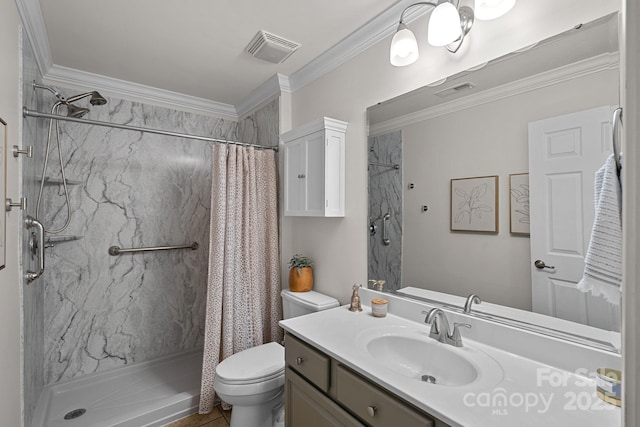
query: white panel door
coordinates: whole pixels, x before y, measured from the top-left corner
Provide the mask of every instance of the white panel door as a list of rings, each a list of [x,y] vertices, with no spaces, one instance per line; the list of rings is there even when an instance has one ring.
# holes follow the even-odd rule
[[[613,108],[606,106],[529,123],[529,158],[532,297],[533,311],[609,330],[619,330],[620,316],[619,308],[607,302],[602,298],[583,293],[575,287],[582,277],[585,257],[594,218],[594,175],[612,151],[611,119]],[[542,261],[546,267],[540,268],[535,265],[537,261]]]

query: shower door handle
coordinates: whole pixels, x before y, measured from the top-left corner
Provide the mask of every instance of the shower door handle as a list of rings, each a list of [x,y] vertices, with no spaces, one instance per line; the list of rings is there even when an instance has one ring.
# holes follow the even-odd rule
[[[30,244],[32,253],[38,253],[39,263],[39,271],[35,272],[31,271],[27,271],[25,275],[27,283],[29,283],[40,277],[43,273],[45,268],[44,251],[44,227],[38,220],[30,216],[27,216],[25,222],[26,228],[29,229],[34,227],[38,229],[37,238],[30,239]]]
[[[390,240],[388,236],[388,222],[390,219],[390,214],[388,213],[384,215],[382,223],[383,227],[383,237],[383,243],[384,245],[388,245],[390,244]]]

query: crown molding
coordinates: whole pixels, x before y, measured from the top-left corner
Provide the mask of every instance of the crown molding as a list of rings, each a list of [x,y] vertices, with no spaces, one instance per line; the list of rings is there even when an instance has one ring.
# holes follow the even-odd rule
[[[348,126],[348,123],[343,121],[326,117],[321,118],[304,124],[280,135],[281,140],[286,143],[321,130],[326,129],[342,132],[345,132]]]
[[[39,2],[38,0],[16,0],[16,5],[25,31],[30,44],[34,52],[36,62],[40,72],[43,76],[50,69],[53,63],[49,45],[47,32]]]
[[[380,135],[403,128],[403,127],[444,115],[535,90],[564,82],[576,78],[585,76],[607,70],[619,68],[619,53],[606,53],[529,77],[442,104],[379,123],[370,126],[370,136]]]
[[[416,2],[411,0],[402,0],[392,6],[322,54],[291,75],[289,79],[291,86],[291,91],[294,92],[316,80],[394,33],[397,29],[401,13],[409,6]],[[433,7],[419,7],[408,10],[404,17],[403,22],[407,24],[431,11]]]
[[[247,97],[236,106],[237,116],[242,118],[264,105],[269,101],[283,93],[291,93],[289,79],[287,76],[280,74],[276,74],[250,93]]]
[[[56,65],[53,62],[39,0],[16,0],[21,19],[35,55],[37,64],[44,79],[49,83],[71,86],[78,86],[94,90],[98,90],[123,98],[171,108],[176,108],[207,115],[211,115],[232,120],[236,120],[254,110],[282,92],[291,93],[305,86],[339,66],[395,32],[402,10],[415,2],[411,0],[401,0],[338,43],[289,77],[277,74],[258,87],[236,106],[217,102],[91,73]],[[429,12],[432,7],[418,7],[409,10],[405,15],[404,22],[408,23]]]
[[[91,90],[99,89],[107,94],[126,99],[148,103],[159,106],[196,112],[200,114],[210,115],[226,119],[237,121],[238,115],[233,105],[215,102],[203,98],[195,97],[131,82],[69,68],[56,65],[53,65],[45,75],[44,79],[47,83],[81,87]]]

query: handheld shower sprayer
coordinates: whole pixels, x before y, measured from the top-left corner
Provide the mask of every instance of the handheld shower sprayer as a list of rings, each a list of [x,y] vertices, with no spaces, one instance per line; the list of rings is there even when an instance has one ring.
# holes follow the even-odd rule
[[[52,93],[58,100],[52,105],[51,114],[58,114],[61,105],[65,105],[67,109],[67,116],[77,118],[81,118],[91,110],[89,108],[81,107],[74,104],[76,102],[87,97],[90,97],[89,103],[93,106],[105,105],[108,101],[96,91],[87,92],[66,98],[61,95],[56,88],[49,86],[39,84],[34,81],[32,85],[34,89],[43,89]],[[71,212],[69,196],[65,174],[64,165],[60,140],[60,132],[58,122],[59,121],[55,120],[55,132],[61,175],[67,210],[67,218],[65,224],[61,227],[55,230],[45,229],[46,233],[55,234],[64,231],[68,226],[71,220]],[[38,220],[44,185],[46,178],[46,173],[49,157],[52,133],[54,125],[54,121],[52,118],[49,122],[47,142],[45,150],[42,174],[39,192],[37,200],[35,216]],[[41,219],[40,223],[45,223]]]

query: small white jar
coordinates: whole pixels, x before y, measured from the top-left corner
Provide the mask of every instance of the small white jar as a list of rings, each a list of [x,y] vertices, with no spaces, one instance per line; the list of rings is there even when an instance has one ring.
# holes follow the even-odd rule
[[[388,301],[384,299],[379,298],[375,298],[371,300],[371,304],[372,314],[375,317],[385,317],[387,313],[388,309]]]

